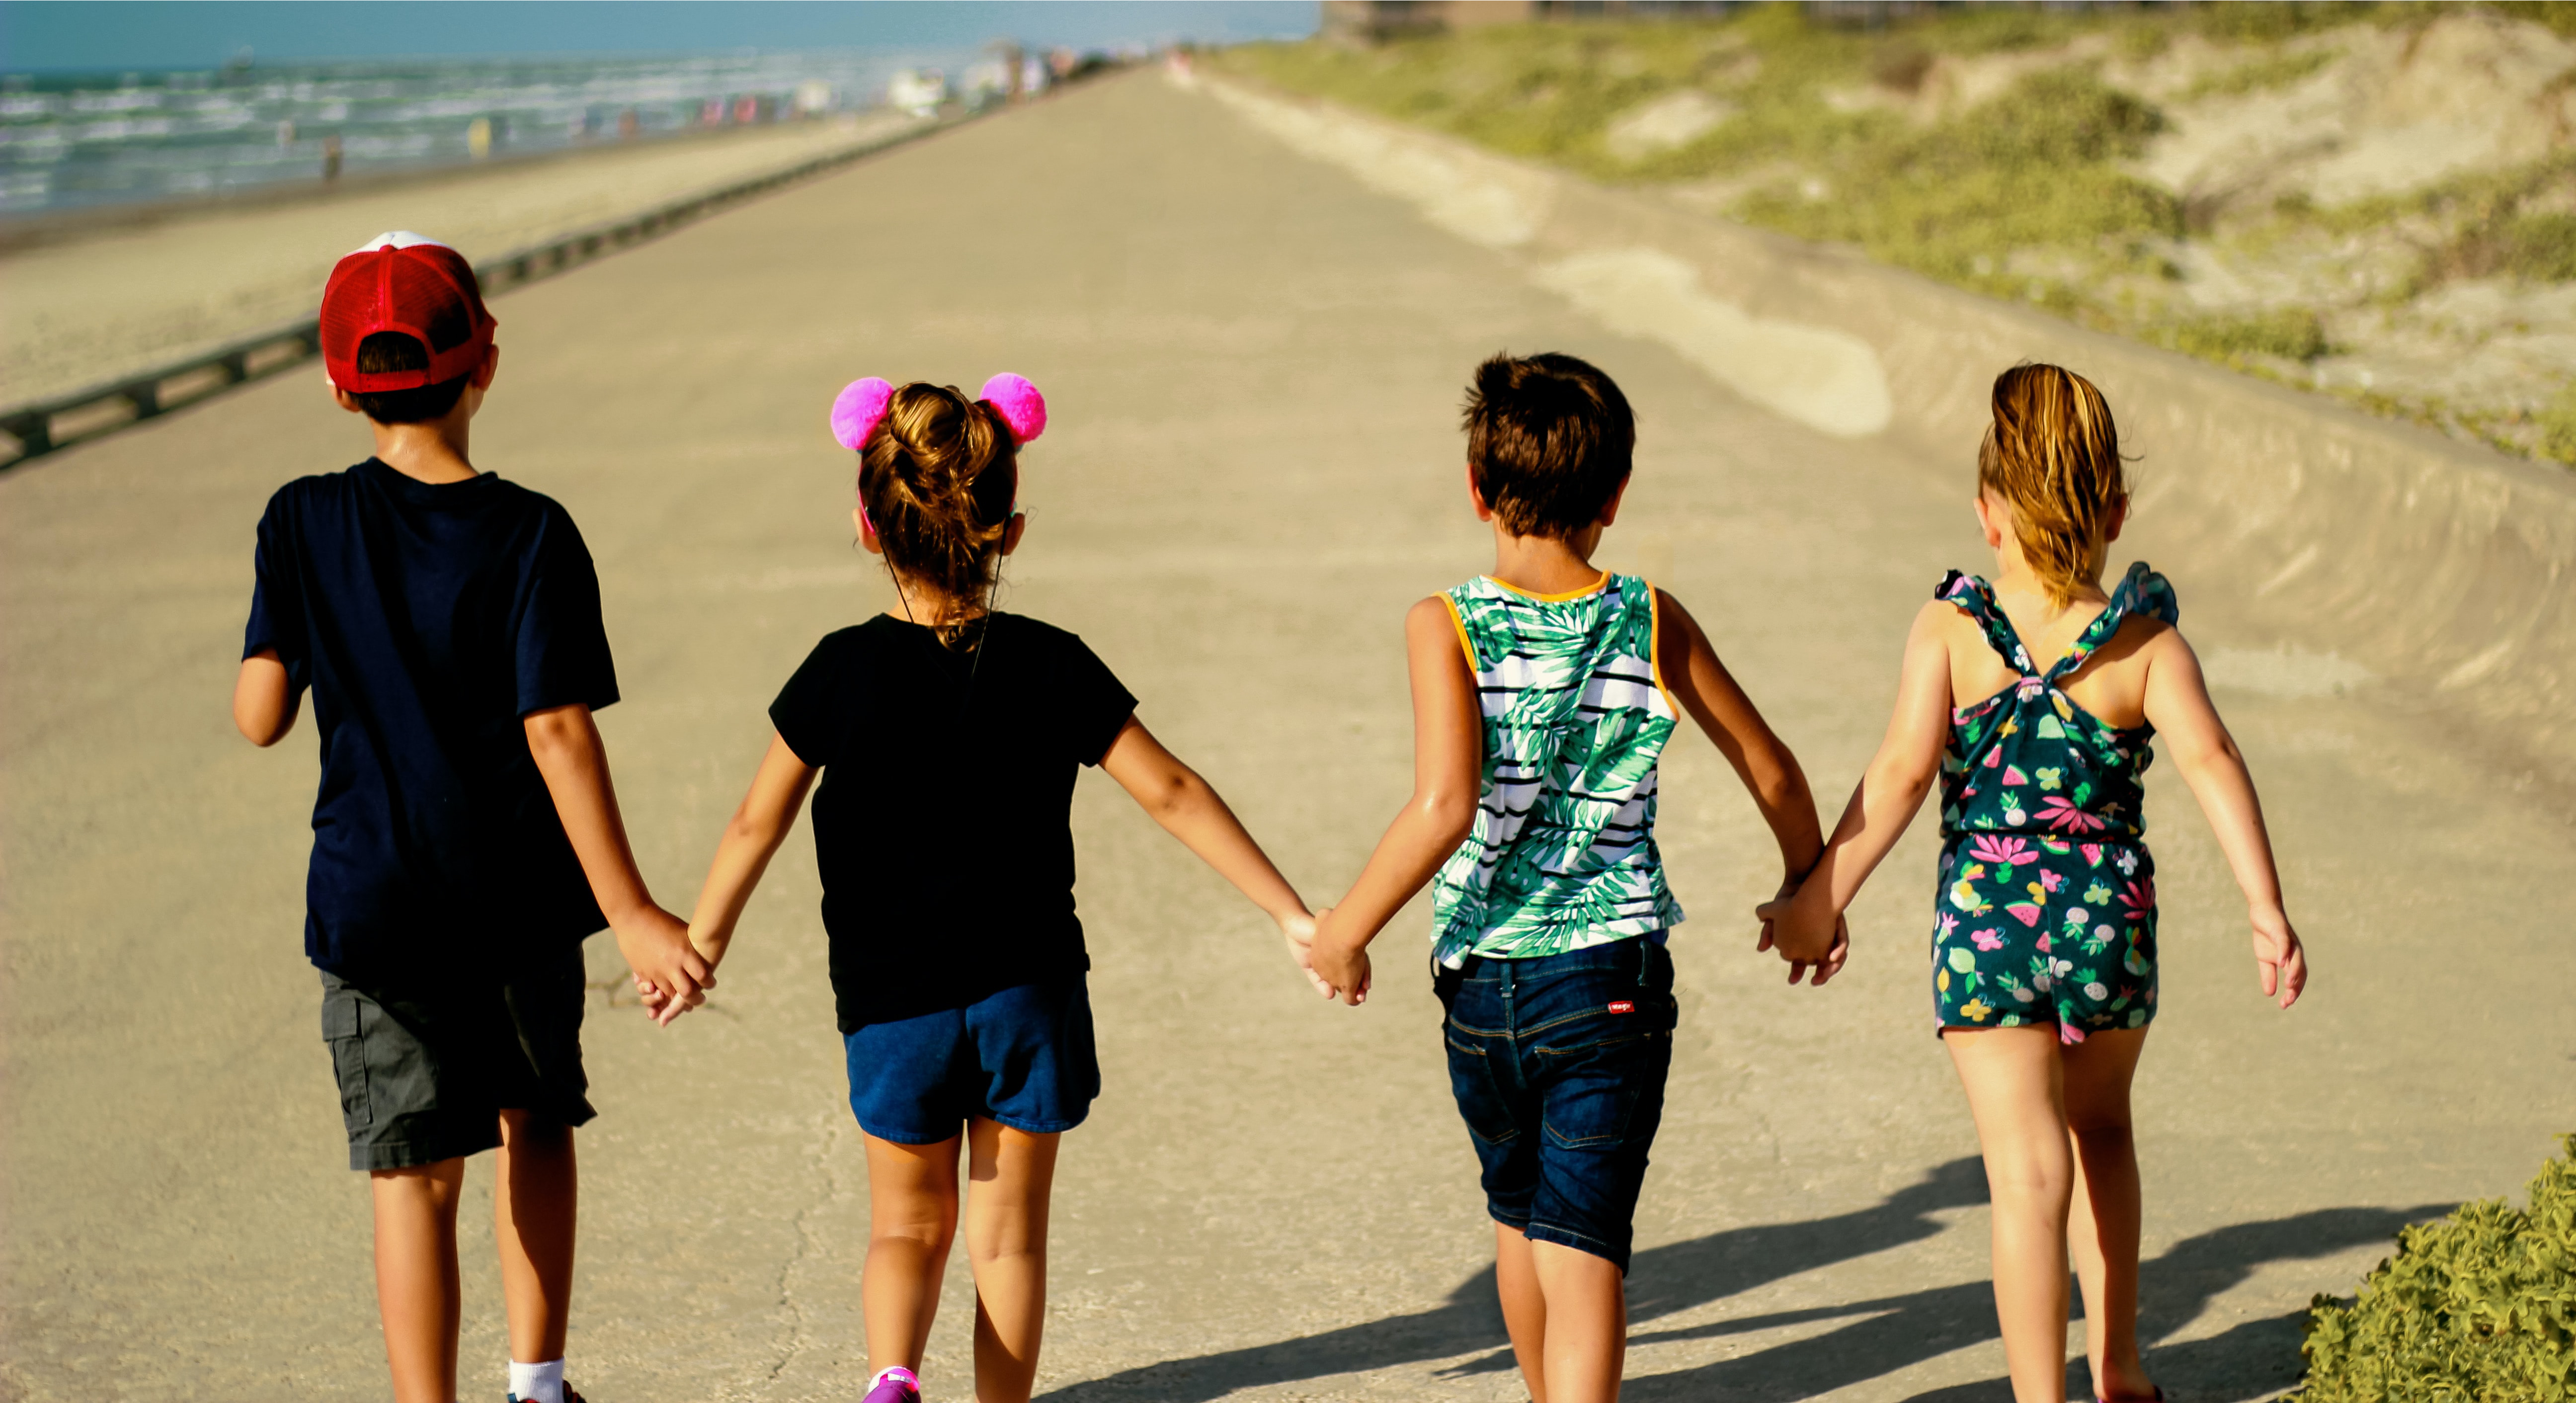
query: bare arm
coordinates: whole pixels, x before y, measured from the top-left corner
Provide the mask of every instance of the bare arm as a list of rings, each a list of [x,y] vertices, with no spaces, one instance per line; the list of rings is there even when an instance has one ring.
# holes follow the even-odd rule
[[[292,689],[287,671],[274,648],[266,648],[241,661],[232,704],[236,728],[255,745],[265,748],[276,744],[291,731],[300,709],[300,695]]]
[[[818,771],[801,760],[775,732],[746,795],[725,830],[698,899],[689,927],[689,939],[711,971],[723,960],[744,907],[767,866],[793,826]]]
[[[2149,656],[2144,711],[2204,812],[2248,902],[2261,989],[2286,1009],[2298,999],[2308,976],[2304,949],[2285,913],[2275,861],[2258,798],[2242,756],[2209,697],[2196,655],[2178,632],[2169,631],[2155,639]]]
[[[1414,712],[1416,769],[1414,792],[1385,832],[1348,895],[1320,918],[1313,951],[1316,970],[1347,1004],[1364,1001],[1371,976],[1366,946],[1393,916],[1425,884],[1471,831],[1481,788],[1482,724],[1475,689],[1447,603],[1436,597],[1415,604],[1406,617],[1406,642]]]
[[[1320,990],[1331,993],[1312,968],[1310,949],[1314,926],[1308,908],[1210,784],[1158,742],[1141,722],[1131,716],[1101,760],[1101,768],[1122,786],[1147,814],[1250,899],[1279,925],[1292,958]]]
[[[1783,893],[1795,885],[1813,865],[1824,841],[1807,778],[1793,753],[1782,743],[1719,659],[1704,632],[1675,598],[1657,591],[1660,627],[1657,664],[1665,685],[1732,766],[1776,838],[1783,862]]]
[[[633,857],[614,792],[603,744],[587,706],[575,704],[532,712],[522,718],[530,750],[595,897],[632,969],[672,1002],[667,1018],[702,1001],[702,988],[713,986],[712,970],[689,945],[686,927],[653,901]]]
[[[1759,914],[1775,921],[1775,939],[1784,958],[1794,962],[1825,959],[1834,937],[1834,924],[1910,823],[1938,777],[1952,700],[1947,625],[1956,608],[1935,600],[1919,612],[1907,639],[1896,703],[1887,731],[1816,865],[1790,901],[1764,906]]]

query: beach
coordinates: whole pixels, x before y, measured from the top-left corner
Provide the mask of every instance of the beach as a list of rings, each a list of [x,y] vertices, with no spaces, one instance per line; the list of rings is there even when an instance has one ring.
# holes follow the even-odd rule
[[[30,226],[0,226],[0,402],[18,404],[62,394],[208,351],[312,311],[332,263],[362,241],[387,229],[411,229],[452,244],[477,262],[697,193],[887,138],[924,120],[884,111],[573,151],[361,183],[334,193],[316,183],[310,195],[133,210],[122,223],[87,223],[63,239],[29,239]]]

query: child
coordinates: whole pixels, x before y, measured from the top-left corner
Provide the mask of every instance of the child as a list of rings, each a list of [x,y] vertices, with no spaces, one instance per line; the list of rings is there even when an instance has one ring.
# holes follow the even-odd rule
[[[961,1135],[976,1187],[964,1210],[976,1295],[975,1396],[984,1403],[1024,1403],[1031,1393],[1043,1319],[1048,1205],[1059,1136],[1083,1121],[1100,1085],[1085,978],[1089,963],[1074,906],[1070,799],[1079,766],[1099,765],[1163,826],[1273,917],[1302,968],[1313,925],[1305,907],[1215,792],[1135,719],[1135,699],[1076,635],[992,607],[999,558],[1018,548],[1028,523],[1016,509],[1020,449],[1044,430],[1045,404],[1028,381],[1003,374],[970,401],[955,388],[864,379],[844,389],[832,413],[837,441],[858,453],[856,531],[865,549],[884,558],[901,610],[825,636],[770,707],[776,734],[716,854],[690,930],[711,969],[723,959],[744,904],[820,771],[813,816],[830,965],[855,1114],[865,1136],[873,1222],[863,1288],[873,1403],[918,1403],[921,1362],[958,1218]],[[672,1014],[667,995],[648,989],[647,1003]]]
[[[295,480],[273,496],[257,531],[256,587],[234,699],[236,726],[263,748],[289,733],[304,689],[313,689],[322,763],[309,874],[305,952],[322,973],[322,1022],[340,1089],[352,1168],[371,1173],[380,1309],[396,1396],[403,1403],[453,1403],[460,1304],[454,1235],[464,1156],[500,1148],[495,1214],[510,1334],[512,1399],[579,1403],[561,1383],[577,1197],[572,1129],[592,1118],[577,1040],[585,993],[581,940],[607,924],[641,979],[683,1007],[713,981],[676,918],[654,905],[630,854],[592,711],[618,699],[592,564],[573,521],[556,502],[471,466],[467,430],[494,378],[499,353],[472,269],[451,248],[399,231],[382,235],[337,264],[323,294],[321,344],[334,401],[371,421],[376,454],[345,472]]]
[[[1943,849],[1933,955],[1936,1024],[1965,1086],[1983,1150],[1993,1202],[1994,1288],[2010,1374],[2020,1403],[2062,1400],[2070,1236],[2083,1291],[2093,1389],[2100,1400],[2160,1398],[2142,1370],[2135,1335],[2140,1209],[2128,1090],[2157,1001],[2155,864],[2143,843],[2142,780],[2160,731],[2213,827],[2249,904],[2262,991],[2289,1008],[2307,980],[2304,952],[2285,914],[2261,810],[2241,756],[2213,708],[2165,578],[2137,563],[2109,593],[2100,584],[2107,548],[2123,527],[2129,503],[2111,410],[2092,384],[2054,365],[2021,365],[2003,373],[1992,387],[1992,423],[1979,454],[1977,515],[1998,567],[1995,584],[1952,571],[1912,625],[1891,725],[1818,866],[1792,900],[1766,906],[1783,958],[1841,961],[1830,945],[1837,918],[1907,825],[1937,775],[1941,784]]]
[[[1676,1015],[1666,934],[1684,915],[1667,888],[1653,834],[1660,752],[1686,709],[1734,766],[1779,842],[1788,891],[1820,850],[1821,832],[1804,776],[1679,603],[1643,580],[1597,570],[1589,558],[1615,517],[1630,474],[1634,419],[1617,385],[1583,360],[1555,354],[1490,360],[1477,368],[1466,406],[1468,501],[1495,533],[1495,571],[1412,606],[1405,627],[1416,724],[1416,787],[1342,904],[1322,914],[1313,949],[1315,972],[1356,1005],[1369,987],[1368,941],[1427,880],[1435,883],[1434,960],[1454,1093],[1473,1140],[1496,1233],[1498,1291],[1512,1344],[1533,1403],[1592,1403],[1617,1397],[1625,1344],[1624,1282],[1635,1206],[1662,1105]]]

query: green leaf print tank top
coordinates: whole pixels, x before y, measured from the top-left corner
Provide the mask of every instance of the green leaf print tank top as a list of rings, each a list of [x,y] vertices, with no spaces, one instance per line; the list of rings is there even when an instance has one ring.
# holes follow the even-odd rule
[[[1434,879],[1435,959],[1453,969],[1470,955],[1531,959],[1650,934],[1685,919],[1666,884],[1653,834],[1660,756],[1679,715],[1654,666],[1658,624],[1655,590],[1644,579],[1605,573],[1597,585],[1568,595],[1533,596],[1484,576],[1444,592],[1476,685],[1482,721],[1483,755],[1479,808],[1471,833]]]

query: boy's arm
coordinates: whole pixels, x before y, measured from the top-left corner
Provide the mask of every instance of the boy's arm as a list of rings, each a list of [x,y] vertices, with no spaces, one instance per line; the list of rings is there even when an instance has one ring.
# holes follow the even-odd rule
[[[1764,905],[1756,914],[1776,923],[1776,940],[1784,957],[1794,962],[1822,958],[1835,922],[1905,830],[1937,778],[1949,720],[1951,685],[1947,624],[1957,613],[1954,606],[1935,600],[1918,613],[1907,640],[1896,703],[1888,730],[1818,861],[1793,898]]]
[[[690,923],[689,940],[712,971],[724,957],[744,907],[772,857],[791,830],[818,770],[802,761],[775,732],[748,791],[722,836]]]
[[[242,660],[232,704],[236,728],[255,745],[268,748],[284,738],[292,729],[300,709],[300,695],[291,685],[289,674],[276,649],[267,647]]]
[[[603,744],[587,706],[575,704],[532,711],[522,718],[530,750],[598,903],[631,967],[676,1008],[661,1021],[704,1000],[701,990],[714,984],[711,969],[689,944],[686,926],[654,903],[634,861],[613,789]]]
[[[1416,778],[1413,794],[1381,838],[1358,879],[1341,903],[1320,916],[1313,953],[1317,972],[1350,1005],[1364,1001],[1371,978],[1366,946],[1391,918],[1429,880],[1472,830],[1481,791],[1482,721],[1473,678],[1462,653],[1456,623],[1445,600],[1435,596],[1415,604],[1406,617],[1406,640],[1415,724]]]
[[[1782,893],[1794,887],[1811,868],[1822,846],[1822,833],[1809,783],[1793,753],[1782,743],[1721,662],[1705,634],[1677,600],[1658,589],[1659,631],[1656,663],[1664,683],[1730,763],[1755,802],[1778,843],[1784,866]]]
[[[2167,630],[2150,645],[2144,711],[2204,812],[2248,902],[2261,989],[2286,1009],[2299,998],[2308,975],[2303,945],[2285,914],[2276,866],[2259,800],[2242,756],[2209,697],[2196,655],[2178,631]]]
[[[1329,997],[1334,992],[1315,972],[1311,955],[1314,921],[1306,906],[1210,784],[1166,749],[1131,715],[1100,762],[1102,769],[1118,782],[1155,821],[1248,897],[1279,925],[1292,957],[1320,991]]]

